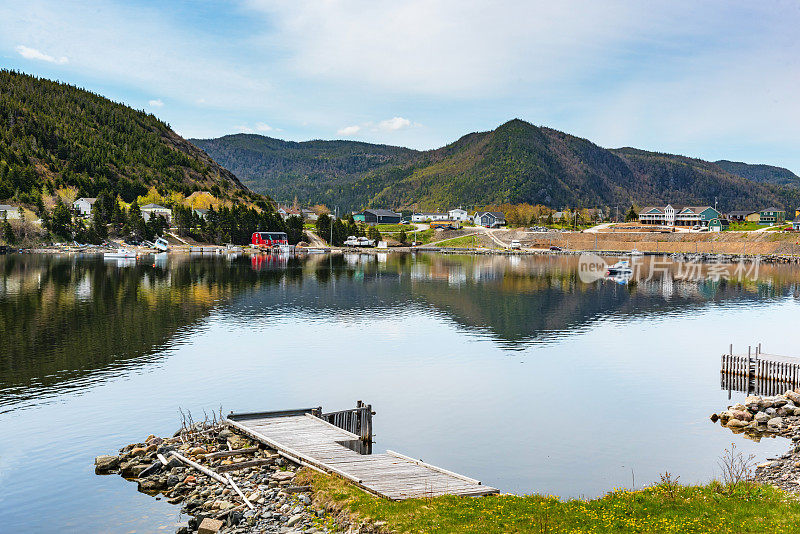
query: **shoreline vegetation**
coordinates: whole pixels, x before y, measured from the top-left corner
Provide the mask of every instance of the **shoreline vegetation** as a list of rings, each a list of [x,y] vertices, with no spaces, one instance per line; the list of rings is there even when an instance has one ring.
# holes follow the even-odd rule
[[[595,499],[562,499],[554,496],[502,494],[483,497],[450,496],[392,501],[368,494],[340,477],[300,466],[279,453],[236,432],[214,417],[194,424],[189,417],[172,437],[149,436],[143,442],[126,445],[116,454],[97,456],[94,470],[100,475],[117,474],[136,483],[139,491],[157,498],[164,497],[191,517],[186,524],[178,526],[177,534],[188,534],[193,532],[239,534],[261,532],[298,533],[335,532],[362,533],[507,533],[512,532],[569,533],[630,533],[645,532],[674,533],[791,533],[800,526],[800,503],[795,495],[772,485],[770,463],[759,466],[753,478],[750,461],[731,447],[721,459],[722,478],[703,485],[682,485],[675,476],[665,472],[657,484],[634,490],[619,487]],[[755,410],[767,410],[784,401],[782,395],[774,398],[748,398]],[[783,431],[794,428],[799,416],[781,427]],[[787,463],[796,476],[797,468]],[[734,431],[740,426],[728,425]]]

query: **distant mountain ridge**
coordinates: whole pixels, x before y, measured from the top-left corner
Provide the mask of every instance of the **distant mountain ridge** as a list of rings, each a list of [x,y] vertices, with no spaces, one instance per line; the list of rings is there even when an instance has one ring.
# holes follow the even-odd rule
[[[352,141],[313,141],[293,143],[256,135],[242,134],[207,140],[191,140],[223,165],[235,171],[247,185],[257,191],[267,191],[280,200],[297,199],[306,204],[321,203],[346,209],[377,207],[440,209],[457,205],[472,207],[490,204],[527,202],[559,207],[578,206],[583,207],[644,205],[670,202],[688,204],[718,204],[721,209],[752,209],[771,204],[794,206],[800,204],[800,188],[756,178],[765,172],[740,163],[729,171],[716,163],[678,155],[650,152],[633,148],[607,149],[579,137],[514,119],[491,131],[471,133],[442,148],[424,151]]]
[[[13,199],[19,202],[35,204],[43,189],[51,191],[68,186],[75,187],[81,196],[96,196],[101,190],[111,190],[129,202],[154,187],[165,192],[179,192],[187,195],[198,190],[215,190],[224,198],[260,198],[247,189],[233,174],[215,162],[204,152],[178,135],[165,123],[153,116],[74,86],[7,70],[0,70],[0,200]]]
[[[727,172],[744,178],[752,181],[782,186],[789,186],[800,187],[800,177],[791,171],[785,168],[763,164],[750,164],[725,160],[719,160],[714,163]]]

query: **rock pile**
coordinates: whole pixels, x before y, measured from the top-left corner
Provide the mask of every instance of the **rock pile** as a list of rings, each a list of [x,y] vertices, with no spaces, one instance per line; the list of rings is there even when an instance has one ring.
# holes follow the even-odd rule
[[[772,459],[756,466],[755,479],[760,482],[770,484],[794,493],[800,493],[800,389],[786,391],[784,394],[771,397],[748,396],[743,403],[738,403],[719,413],[711,415],[711,420],[717,422],[737,433],[744,433],[749,437],[757,441],[764,437],[783,437],[791,440],[792,445],[789,451],[780,457]]]
[[[181,504],[183,512],[192,516],[187,525],[179,528],[179,534],[194,532],[209,534],[220,532],[231,534],[250,532],[301,533],[326,532],[335,527],[334,519],[323,510],[313,506],[310,488],[296,484],[295,479],[299,467],[264,446],[233,432],[222,425],[199,423],[178,432],[172,437],[163,438],[150,435],[143,442],[126,445],[115,455],[102,455],[95,458],[95,469],[98,474],[118,473],[127,479],[137,482],[139,491],[155,496],[163,494],[171,504]],[[224,484],[191,467],[172,454],[173,451],[223,477],[228,474],[255,509],[250,509],[230,484]],[[164,466],[159,456],[168,462]]]

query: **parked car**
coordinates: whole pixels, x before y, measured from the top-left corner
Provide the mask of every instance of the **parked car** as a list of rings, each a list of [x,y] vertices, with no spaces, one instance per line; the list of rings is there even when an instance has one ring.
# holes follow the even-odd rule
[[[512,240],[510,244],[510,248],[513,250],[517,250],[521,249],[521,244],[519,240]]]
[[[562,251],[563,249],[563,248],[558,246],[552,245],[554,246],[550,246],[550,250],[553,251]]]

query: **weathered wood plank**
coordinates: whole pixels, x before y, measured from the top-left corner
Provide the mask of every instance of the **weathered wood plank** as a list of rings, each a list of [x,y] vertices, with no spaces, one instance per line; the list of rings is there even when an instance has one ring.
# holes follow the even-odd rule
[[[357,440],[368,431],[371,436],[371,406],[359,402],[358,409],[332,413],[330,418],[323,420],[307,411],[286,411],[284,416],[269,411],[263,418],[253,414],[228,418],[228,424],[255,439],[275,449],[280,454],[298,463],[326,472],[338,474],[369,492],[392,499],[416,498],[449,494],[464,495],[486,495],[498,492],[495,488],[480,485],[479,481],[392,451],[385,454],[363,455],[338,442]],[[241,462],[224,468],[237,468],[251,462]],[[339,428],[337,423],[360,433]],[[370,416],[366,417],[367,408]]]

